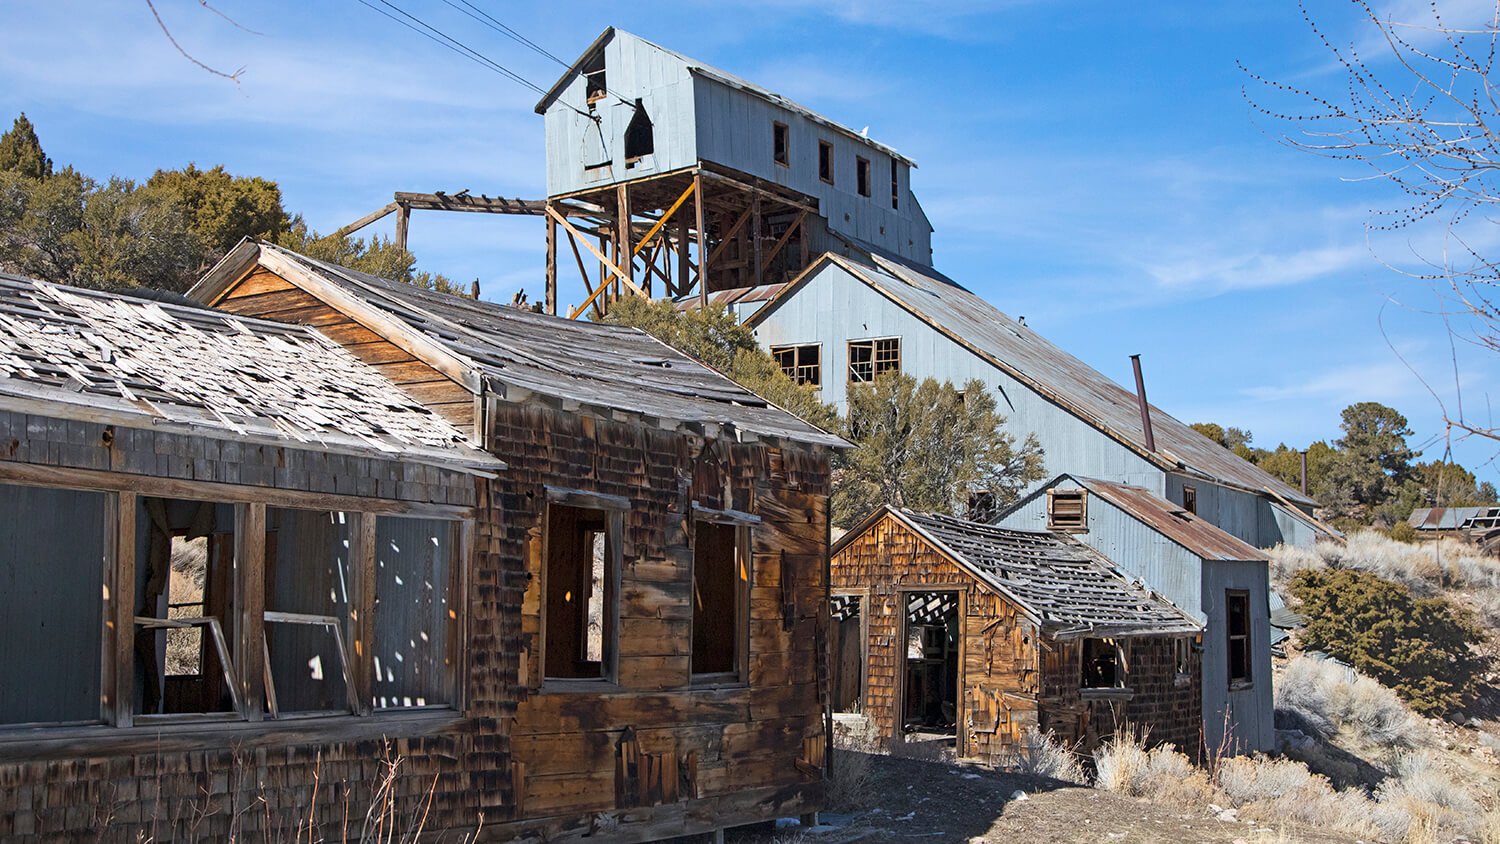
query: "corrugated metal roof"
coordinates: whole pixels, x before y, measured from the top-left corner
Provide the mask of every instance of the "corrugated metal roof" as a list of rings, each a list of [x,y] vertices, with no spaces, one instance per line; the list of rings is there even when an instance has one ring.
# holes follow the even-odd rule
[[[800,277],[809,280],[822,261],[833,261],[922,320],[1076,415],[1165,469],[1192,474],[1257,493],[1272,489],[1278,496],[1305,505],[1317,504],[1298,490],[1224,448],[1153,405],[1151,415],[1156,452],[1147,451],[1136,394],[1124,388],[936,270],[895,260],[854,246],[849,257],[826,254]],[[794,295],[800,284],[795,281],[746,322],[753,326]]]
[[[1141,487],[1067,474],[1092,494],[1106,500],[1191,552],[1207,560],[1234,561],[1258,561],[1267,559],[1266,554],[1192,513]]]
[[[1044,629],[1052,636],[1157,634],[1200,631],[1201,625],[1167,601],[1128,581],[1104,556],[1071,537],[1057,533],[1015,530],[934,514],[920,513],[902,508],[889,508],[889,512],[1000,592],[1009,596],[1041,622]]]
[[[0,396],[64,406],[76,405],[107,413],[141,417],[142,425],[179,424],[210,434],[217,431],[285,443],[313,443],[387,456],[399,454],[420,462],[442,461],[497,469],[504,464],[469,443],[464,433],[414,400],[374,369],[312,329],[108,293],[64,287],[0,273]]]
[[[422,289],[308,258],[269,244],[257,244],[262,249],[273,250],[312,273],[351,292],[370,305],[390,314],[471,364],[497,384],[598,407],[623,410],[678,422],[728,425],[752,433],[831,447],[846,447],[850,444],[765,401],[725,376],[635,328],[573,320]]]
[[[536,113],[543,114],[587,60],[600,50],[616,35],[625,35],[679,59],[694,74],[743,91],[829,128],[915,168],[915,162],[899,153],[892,147],[873,140],[806,107],[781,95],[722,70],[702,63],[676,51],[614,27],[609,27],[591,44],[543,96],[534,108]]]
[[[1470,507],[1450,507],[1418,508],[1414,510],[1408,520],[1410,526],[1424,530],[1454,530],[1476,528],[1489,528],[1500,526],[1500,508],[1492,507],[1468,506]]]

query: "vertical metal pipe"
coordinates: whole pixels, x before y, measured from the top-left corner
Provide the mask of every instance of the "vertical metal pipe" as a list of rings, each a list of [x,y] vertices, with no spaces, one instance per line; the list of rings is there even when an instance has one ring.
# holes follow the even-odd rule
[[[1131,355],[1135,378],[1138,403],[1143,427],[1146,449],[1151,452],[1155,452],[1154,437],[1150,418],[1149,407],[1146,395],[1140,359],[1140,354]]]
[[[1300,490],[1303,495],[1308,495],[1308,451],[1304,449],[1300,453]]]

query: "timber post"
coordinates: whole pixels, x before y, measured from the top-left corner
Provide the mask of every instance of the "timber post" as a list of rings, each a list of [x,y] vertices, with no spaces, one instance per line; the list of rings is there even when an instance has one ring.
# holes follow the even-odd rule
[[[555,219],[549,214],[546,219],[546,275],[545,312],[550,315],[556,315],[557,311],[558,276],[557,269],[557,227]],[[547,208],[552,209],[550,201]]]

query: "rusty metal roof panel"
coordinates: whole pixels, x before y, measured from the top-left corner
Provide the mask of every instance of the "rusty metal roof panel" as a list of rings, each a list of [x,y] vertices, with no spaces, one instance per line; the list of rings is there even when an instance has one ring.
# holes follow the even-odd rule
[[[386,457],[400,455],[418,462],[450,462],[493,469],[504,465],[469,442],[465,434],[348,352],[312,329],[105,292],[64,287],[0,273],[0,406],[41,403],[65,416],[71,406],[127,418],[139,416],[143,424],[186,427],[211,436],[217,433],[279,443],[316,445]]]
[[[1476,527],[1476,521],[1487,522],[1495,517],[1497,508],[1473,506],[1466,507],[1447,507],[1419,508],[1414,510],[1408,520],[1410,526],[1424,530],[1456,530]]]
[[[766,401],[717,371],[632,327],[567,319],[497,304],[423,289],[319,261],[266,243],[258,247],[275,251],[323,279],[342,287],[477,366],[485,376],[500,384],[597,407],[617,409],[677,422],[727,425],[756,434],[838,448],[849,447],[847,442]]]
[[[1286,499],[1306,505],[1317,504],[1300,491],[1213,442],[1154,405],[1151,414],[1156,452],[1146,450],[1137,396],[931,267],[913,265],[856,248],[848,258],[832,258],[846,269],[923,320],[1091,424],[1169,470],[1199,475],[1214,481],[1260,493],[1268,489]],[[752,319],[752,323],[767,312],[763,310]]]
[[[1128,579],[1099,552],[1065,534],[1041,531],[1024,531],[893,507],[888,512],[996,589],[1016,601],[1054,637],[1086,635],[1116,636],[1198,632],[1202,625],[1169,602]]]
[[[1266,554],[1183,508],[1166,500],[1143,488],[1114,482],[1068,475],[1091,493],[1109,502],[1189,551],[1206,560],[1233,561],[1261,561],[1267,559]]]

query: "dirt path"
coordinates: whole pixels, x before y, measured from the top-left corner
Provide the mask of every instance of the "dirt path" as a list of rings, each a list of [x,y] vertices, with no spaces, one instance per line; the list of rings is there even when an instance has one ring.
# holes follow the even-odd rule
[[[773,835],[732,834],[728,840],[748,844],[773,841],[782,844],[883,844],[887,842],[1053,842],[1113,844],[1120,842],[1162,842],[1166,844],[1288,842],[1349,842],[1348,836],[1329,834],[1297,826],[1269,827],[1248,822],[1218,820],[1207,806],[1178,808],[1061,783],[1042,784],[1022,776],[998,773],[981,768],[875,755],[864,793],[864,808],[847,815],[823,814],[824,826],[810,830],[783,828]],[[1012,799],[1016,791],[1025,791],[1025,799]]]

